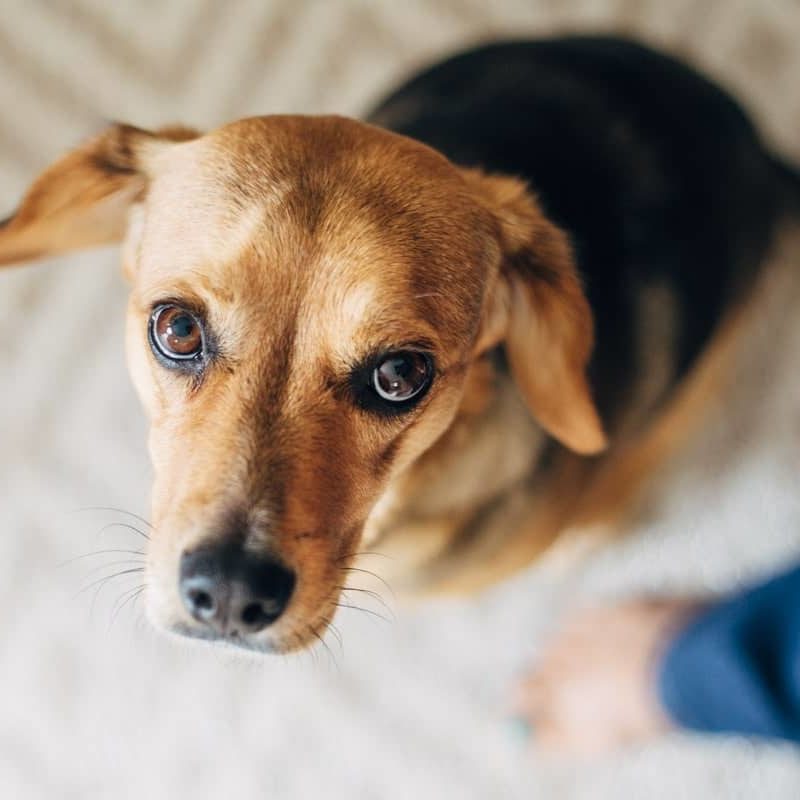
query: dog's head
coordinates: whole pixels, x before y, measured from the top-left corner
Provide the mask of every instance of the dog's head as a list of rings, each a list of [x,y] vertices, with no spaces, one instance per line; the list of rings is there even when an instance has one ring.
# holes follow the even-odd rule
[[[164,627],[199,636],[225,636],[262,649],[289,650],[311,641],[333,615],[344,570],[357,550],[364,523],[388,485],[438,439],[457,415],[471,366],[487,350],[503,343],[512,374],[534,417],[547,432],[575,451],[592,454],[603,447],[605,438],[583,374],[592,344],[592,322],[564,234],[547,220],[521,181],[458,168],[424,144],[346,118],[276,117],[245,119],[203,136],[177,128],[154,133],[117,125],[49,168],[30,188],[16,214],[0,226],[0,263],[16,262],[122,240],[124,271],[131,284],[127,343],[131,374],[151,422],[149,446],[155,472],[148,564],[148,607],[152,618]]]

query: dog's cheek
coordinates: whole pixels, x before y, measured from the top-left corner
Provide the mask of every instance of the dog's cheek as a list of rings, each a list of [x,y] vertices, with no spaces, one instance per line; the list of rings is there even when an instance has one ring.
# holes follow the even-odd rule
[[[154,569],[148,568],[145,578],[147,587],[144,594],[144,608],[147,619],[155,627],[159,629],[169,629],[179,617],[175,603],[171,601],[169,592],[165,591],[164,583]]]
[[[456,416],[463,396],[463,373],[455,374],[450,373],[446,385],[439,388],[436,400],[424,412],[418,420],[403,438],[396,452],[391,468],[388,473],[391,477],[404,471],[434,445],[449,428]]]

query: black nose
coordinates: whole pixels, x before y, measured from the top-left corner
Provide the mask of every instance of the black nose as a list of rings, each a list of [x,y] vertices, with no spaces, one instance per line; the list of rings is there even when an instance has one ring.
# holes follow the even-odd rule
[[[180,567],[180,592],[184,606],[194,619],[204,623],[221,635],[245,634],[258,632],[278,619],[287,606],[295,584],[295,575],[278,562],[248,553],[238,547],[227,545],[200,549],[182,555]]]

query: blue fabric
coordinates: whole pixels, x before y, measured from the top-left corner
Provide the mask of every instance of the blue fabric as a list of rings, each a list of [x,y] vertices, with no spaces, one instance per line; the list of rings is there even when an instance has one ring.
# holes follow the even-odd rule
[[[800,570],[799,566],[789,572],[710,607],[689,623],[670,644],[660,664],[658,679],[662,703],[675,722],[684,727],[707,732],[726,732],[800,741]]]

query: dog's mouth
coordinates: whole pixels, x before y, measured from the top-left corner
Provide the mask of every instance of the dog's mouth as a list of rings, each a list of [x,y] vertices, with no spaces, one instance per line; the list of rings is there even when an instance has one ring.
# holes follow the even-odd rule
[[[205,642],[211,645],[264,655],[283,655],[300,651],[323,639],[328,626],[328,622],[324,620],[316,624],[308,623],[300,626],[298,630],[272,634],[249,635],[237,631],[221,634],[208,628],[200,627],[183,621],[174,623],[167,629],[169,633],[182,637]]]
[[[200,628],[184,622],[178,622],[170,627],[169,632],[179,636],[207,642],[211,644],[238,649],[242,649],[263,654],[276,654],[288,651],[284,643],[268,638],[243,635],[236,631],[226,634],[219,634],[209,629]]]

